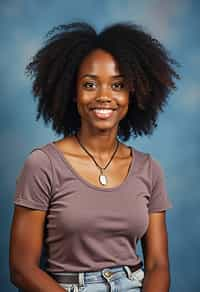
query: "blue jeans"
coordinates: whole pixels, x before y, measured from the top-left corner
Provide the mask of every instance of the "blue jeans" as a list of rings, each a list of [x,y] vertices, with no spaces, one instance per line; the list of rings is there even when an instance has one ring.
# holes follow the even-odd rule
[[[142,285],[144,277],[144,272],[142,268],[132,272],[129,267],[124,265],[124,266],[105,268],[101,270],[93,272],[78,272],[79,276],[79,284],[63,283],[58,283],[69,292],[141,292]],[[69,274],[71,275],[75,273],[61,273],[64,274]],[[59,273],[54,273],[57,274]]]

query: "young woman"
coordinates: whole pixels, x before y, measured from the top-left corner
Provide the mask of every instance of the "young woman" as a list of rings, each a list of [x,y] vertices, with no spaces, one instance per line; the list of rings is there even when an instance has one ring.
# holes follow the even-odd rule
[[[160,43],[140,27],[130,22],[116,23],[105,28],[98,34],[90,24],[77,22],[57,27],[50,32],[43,48],[41,48],[27,67],[27,71],[33,78],[33,92],[38,102],[38,120],[41,115],[46,123],[51,122],[53,130],[58,134],[62,134],[63,138],[33,149],[29,154],[18,177],[14,201],[15,205],[10,242],[10,268],[11,280],[15,286],[30,292],[51,292],[67,291],[92,292],[121,291],[165,292],[169,291],[170,281],[167,234],[165,211],[172,206],[166,190],[164,174],[159,162],[149,153],[145,153],[124,143],[132,136],[150,135],[155,127],[158,114],[165,106],[169,92],[175,88],[174,78],[180,78],[173,67],[175,62]],[[46,249],[47,264],[44,270],[39,265],[43,245]],[[144,261],[136,254],[136,244],[141,240]]]

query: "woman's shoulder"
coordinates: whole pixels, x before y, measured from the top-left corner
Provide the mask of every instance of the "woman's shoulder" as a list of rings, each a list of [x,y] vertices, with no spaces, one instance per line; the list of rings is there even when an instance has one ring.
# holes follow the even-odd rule
[[[49,145],[52,146],[64,154],[70,153],[76,150],[76,144],[74,143],[74,139],[71,137],[67,137],[59,140],[55,140],[50,143],[46,145],[44,145],[44,147],[48,147]]]
[[[137,157],[137,160],[141,162],[148,162],[152,170],[152,172],[160,174],[158,173],[160,173],[164,170],[162,170],[162,165],[158,158],[153,154],[151,152],[143,151],[135,147],[131,146],[129,147],[132,147],[134,152]]]
[[[49,167],[51,163],[50,162],[51,159],[50,158],[51,155],[49,150],[50,144],[53,142],[49,142],[49,143],[38,145],[32,148],[28,153],[25,158],[24,163],[28,168],[37,168],[35,169],[42,168],[47,168]]]

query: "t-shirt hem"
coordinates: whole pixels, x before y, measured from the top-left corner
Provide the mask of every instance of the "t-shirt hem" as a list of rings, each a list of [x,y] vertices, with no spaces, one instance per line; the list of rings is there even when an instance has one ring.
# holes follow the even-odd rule
[[[168,209],[172,209],[174,207],[172,206],[167,206],[169,207],[157,208],[149,210],[149,213],[154,213],[158,212],[167,211]]]
[[[33,209],[46,211],[49,208],[33,203],[35,202],[31,202],[23,199],[16,199],[18,200],[14,200],[14,204],[17,205]]]
[[[76,272],[89,272],[94,271],[94,272],[102,270],[106,268],[112,268],[122,266],[130,266],[139,265],[137,264],[142,263],[142,267],[144,264],[142,259],[137,259],[139,260],[134,263],[127,263],[129,262],[123,263],[118,263],[107,265],[101,265],[97,268],[91,267],[92,268],[81,267],[74,269],[75,268],[65,269],[64,267],[61,269],[56,268],[52,267],[45,267],[45,271],[48,273],[59,273]]]

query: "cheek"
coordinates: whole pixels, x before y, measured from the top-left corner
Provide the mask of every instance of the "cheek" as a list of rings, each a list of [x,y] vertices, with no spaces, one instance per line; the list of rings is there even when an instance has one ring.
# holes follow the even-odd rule
[[[128,92],[124,92],[122,93],[118,96],[117,97],[118,101],[121,106],[125,106],[128,105],[129,101],[129,93]]]
[[[122,104],[120,104],[123,109],[123,117],[121,118],[125,118],[126,114],[127,115],[129,108],[129,98],[127,97],[123,99],[121,103]]]
[[[129,96],[128,95],[124,95],[119,101],[120,106],[124,108],[125,111],[128,111],[129,103]]]
[[[79,109],[80,109],[86,105],[88,101],[88,97],[82,92],[78,91],[80,92],[77,92],[76,101],[78,110]]]
[[[91,100],[91,99],[95,97],[95,95],[93,91],[86,91],[80,88],[77,90],[76,99],[77,97],[77,102],[78,102],[83,105],[84,105],[88,104]]]
[[[81,92],[77,92],[76,101],[77,109],[80,115],[85,112],[88,111],[88,107],[87,109],[89,103],[91,99],[90,95],[87,93],[88,94]]]

